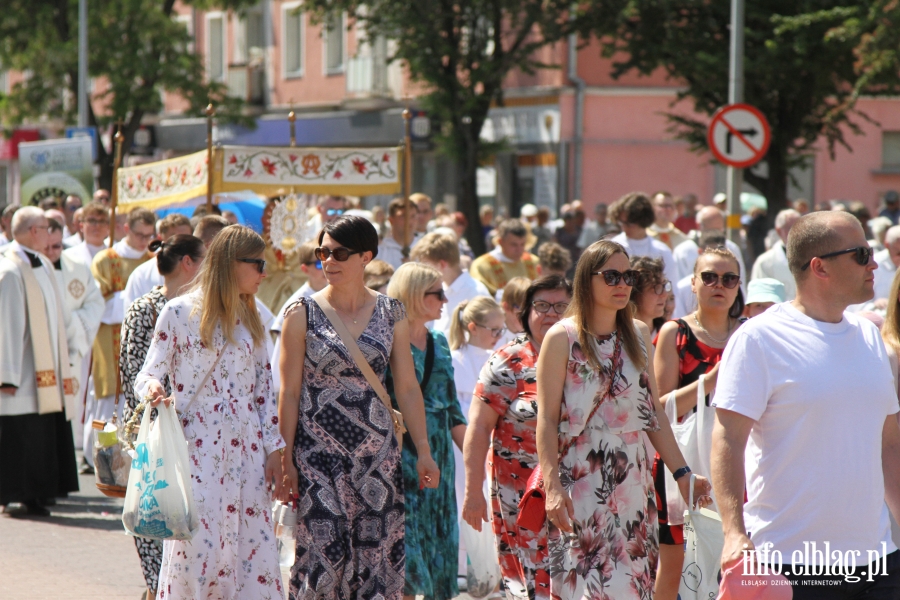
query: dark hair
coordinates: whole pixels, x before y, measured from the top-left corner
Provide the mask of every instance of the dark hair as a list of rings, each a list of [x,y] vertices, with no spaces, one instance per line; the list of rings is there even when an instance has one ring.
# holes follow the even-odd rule
[[[659,258],[653,258],[646,256],[635,256],[630,259],[631,268],[639,273],[639,279],[632,288],[630,298],[631,302],[636,303],[647,290],[652,286],[665,280],[663,259]]]
[[[194,229],[195,235],[202,240],[204,244],[208,245],[212,243],[213,239],[225,228],[231,225],[225,218],[218,215],[206,215],[200,218]]]
[[[571,298],[572,294],[572,286],[570,282],[563,277],[558,275],[548,275],[539,278],[533,281],[526,290],[525,297],[518,316],[523,328],[525,334],[532,338],[529,323],[529,319],[532,307],[533,298],[538,292],[546,290],[564,290]]]
[[[326,233],[332,238],[346,248],[360,252],[371,251],[373,260],[378,254],[378,235],[373,225],[365,218],[354,215],[345,215],[325,224],[318,237],[318,242],[320,246]]]
[[[632,192],[623,197],[617,202],[618,206],[618,210],[616,215],[614,215],[616,219],[629,224],[638,225],[645,228],[653,224],[656,218],[653,206],[651,201],[646,194],[639,192]]]
[[[706,256],[718,256],[734,262],[737,267],[739,277],[744,275],[740,271],[740,264],[735,255],[724,246],[712,246],[701,249],[694,267],[694,274],[698,274],[698,267],[700,259]],[[728,316],[736,319],[742,316],[745,305],[745,301],[741,287],[738,285],[738,291],[735,299],[732,305],[729,309]]]
[[[178,234],[163,242],[154,239],[147,248],[154,252],[158,251],[156,258],[158,271],[163,276],[170,275],[184,256],[188,256],[194,261],[200,260],[203,255],[204,244],[202,240],[192,235],[186,234]]]
[[[58,231],[63,231],[63,227],[61,223],[57,220],[53,218],[48,218],[48,224],[49,226],[48,233],[52,233]]]

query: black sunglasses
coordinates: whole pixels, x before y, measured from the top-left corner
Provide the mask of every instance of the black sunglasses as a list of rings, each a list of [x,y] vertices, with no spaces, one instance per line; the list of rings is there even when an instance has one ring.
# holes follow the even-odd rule
[[[428,296],[429,295],[433,295],[437,297],[439,301],[443,302],[447,298],[443,289],[440,289],[442,290],[425,292],[426,293],[424,295]]]
[[[362,253],[356,250],[351,250],[344,247],[339,247],[332,250],[325,247],[317,247],[314,252],[316,258],[320,261],[325,262],[329,257],[333,256],[336,261],[343,262],[348,260],[351,255]]]
[[[251,264],[255,264],[259,273],[261,274],[265,272],[266,268],[266,260],[262,259],[241,258],[236,259],[240,262]]]
[[[723,287],[727,289],[734,289],[740,282],[740,276],[734,273],[726,273],[720,277],[716,272],[700,272],[700,278],[704,286],[713,287],[719,284],[720,278]]]
[[[638,271],[634,270],[627,270],[623,272],[611,269],[605,270],[593,272],[594,275],[602,275],[606,284],[609,286],[617,286],[623,280],[625,285],[631,287],[636,284],[640,275]]]
[[[869,262],[874,251],[871,247],[865,246],[861,246],[829,253],[813,258],[825,259],[834,257],[845,254],[855,253],[855,261],[861,266],[866,266]],[[801,270],[805,270],[810,266],[812,258],[801,267]]]

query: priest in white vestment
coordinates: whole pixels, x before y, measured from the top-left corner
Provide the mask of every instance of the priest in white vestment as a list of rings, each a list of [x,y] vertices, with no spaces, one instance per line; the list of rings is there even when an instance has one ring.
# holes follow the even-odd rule
[[[42,253],[47,251],[49,222],[41,210],[35,207],[22,207],[12,218],[13,241],[0,252],[0,322],[4,323],[0,341],[0,505],[8,512],[24,512],[34,515],[49,516],[47,505],[57,498],[79,489],[72,432],[66,418],[66,405],[74,401],[74,383],[70,370],[66,333],[70,320],[50,262]]]
[[[793,225],[801,216],[795,209],[786,209],[777,213],[775,221],[775,230],[778,235],[779,239],[770,249],[757,257],[752,269],[750,280],[765,278],[776,279],[785,285],[785,300],[790,301],[796,297],[796,284],[793,276],[788,266],[786,244],[789,232]]]

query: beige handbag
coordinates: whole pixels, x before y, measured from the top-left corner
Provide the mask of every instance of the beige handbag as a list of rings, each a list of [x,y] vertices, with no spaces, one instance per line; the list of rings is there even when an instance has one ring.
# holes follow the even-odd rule
[[[334,309],[327,300],[322,292],[318,292],[311,297],[317,304],[331,324],[335,331],[341,339],[357,366],[372,388],[380,398],[391,415],[396,436],[399,441],[406,432],[402,413],[394,409],[387,391],[372,369],[356,342]]]

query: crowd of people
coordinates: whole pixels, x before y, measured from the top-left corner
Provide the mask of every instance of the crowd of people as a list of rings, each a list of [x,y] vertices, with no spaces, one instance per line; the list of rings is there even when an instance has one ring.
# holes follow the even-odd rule
[[[217,211],[159,217],[143,207],[112,217],[108,193],[100,189],[86,205],[76,196],[2,211],[0,228],[0,505],[9,516],[48,516],[58,499],[78,490],[78,473],[93,474],[94,423],[128,419],[141,403],[174,405],[185,435],[200,526],[191,540],[133,538],[150,599],[244,598],[445,600],[459,596],[469,562],[460,529],[491,530],[502,581],[494,593],[512,600],[630,598],[677,599],[685,565],[685,511],[691,498],[722,515],[725,571],[748,558],[773,566],[792,564],[793,598],[900,598],[900,557],[891,530],[900,512],[900,448],[898,366],[900,362],[900,197],[890,191],[877,218],[845,202],[811,208],[802,200],[775,215],[773,230],[760,229],[758,212],[748,216],[738,240],[727,239],[721,197],[703,207],[693,195],[629,193],[611,205],[597,204],[589,220],[580,202],[564,205],[555,221],[547,208],[524,204],[518,218],[497,218],[489,205],[479,213],[487,252],[477,257],[465,237],[467,219],[419,193],[367,212],[346,197],[322,196],[310,214],[312,238],[289,252],[272,245],[267,209],[260,234]],[[274,533],[274,500],[297,510],[296,551],[287,592],[283,588]],[[834,581],[826,591],[809,572],[809,545],[860,556],[845,571],[815,574]],[[522,501],[537,486],[544,492],[546,516],[526,523]],[[684,447],[672,430],[697,413],[696,446]],[[873,550],[887,569],[855,582],[848,575],[871,567]]]

